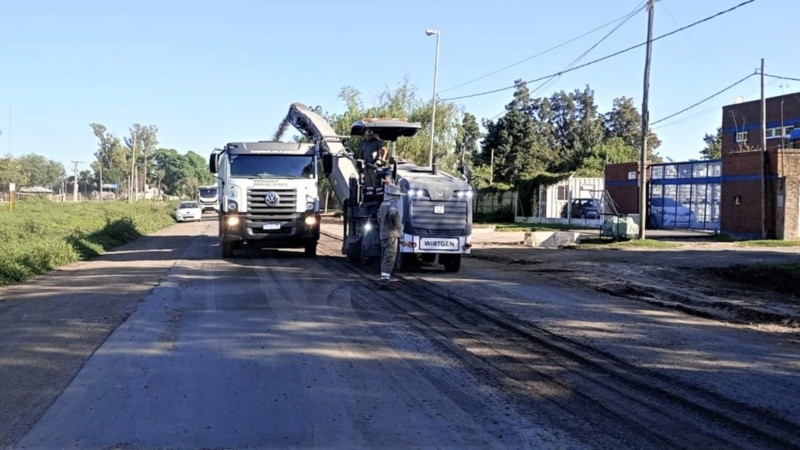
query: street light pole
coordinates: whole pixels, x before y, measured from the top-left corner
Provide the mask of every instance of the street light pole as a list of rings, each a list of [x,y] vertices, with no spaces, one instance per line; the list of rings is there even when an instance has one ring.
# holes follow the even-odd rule
[[[436,50],[435,63],[434,82],[432,102],[431,134],[429,157],[429,166],[433,166],[434,137],[436,112],[436,102],[438,78],[439,45],[441,32],[437,29],[427,29],[425,32],[427,36],[436,35]]]

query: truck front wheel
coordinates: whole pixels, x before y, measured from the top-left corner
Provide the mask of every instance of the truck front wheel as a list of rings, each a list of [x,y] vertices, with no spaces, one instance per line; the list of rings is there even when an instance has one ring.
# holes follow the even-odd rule
[[[234,253],[234,243],[230,241],[222,241],[220,245],[223,259],[224,258],[228,258],[233,257]]]
[[[315,242],[305,244],[304,251],[305,256],[310,257],[315,257],[317,254],[317,243]]]

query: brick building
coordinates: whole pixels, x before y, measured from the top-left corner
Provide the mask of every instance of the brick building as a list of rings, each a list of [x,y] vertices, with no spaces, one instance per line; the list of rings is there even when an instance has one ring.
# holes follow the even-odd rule
[[[766,99],[766,151],[762,153],[761,101],[740,102],[723,107],[721,173],[714,181],[719,182],[720,190],[718,204],[704,197],[706,213],[719,215],[719,231],[742,238],[761,238],[764,230],[768,238],[793,240],[800,239],[800,134],[795,128],[800,129],[800,93]],[[638,184],[635,176],[639,164],[632,162],[607,166],[605,172],[606,186],[612,199],[619,205],[621,213],[638,214]],[[647,169],[648,199],[660,188],[656,186],[657,176],[650,182],[652,166]],[[681,166],[697,166],[697,162],[675,163],[680,172]],[[682,201],[681,187],[678,185],[676,200]],[[678,173],[676,182],[680,182],[681,177]],[[709,169],[709,179],[713,175]]]
[[[800,149],[795,148],[798,140],[791,138],[793,129],[800,126],[800,92],[766,99],[765,104],[766,129],[762,129],[761,111],[763,103],[759,100],[736,103],[722,107],[722,190],[721,219],[723,232],[741,237],[758,238],[762,236],[762,216],[767,237],[781,239],[800,239],[800,185],[797,180],[800,175]],[[762,152],[762,132],[766,137],[766,151]]]

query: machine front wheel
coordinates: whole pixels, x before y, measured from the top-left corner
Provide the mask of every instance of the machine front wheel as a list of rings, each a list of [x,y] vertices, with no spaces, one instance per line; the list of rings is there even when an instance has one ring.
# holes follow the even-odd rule
[[[397,257],[397,265],[400,271],[407,272],[405,271],[410,271],[413,267],[416,260],[416,255],[412,253],[404,253],[398,252]]]

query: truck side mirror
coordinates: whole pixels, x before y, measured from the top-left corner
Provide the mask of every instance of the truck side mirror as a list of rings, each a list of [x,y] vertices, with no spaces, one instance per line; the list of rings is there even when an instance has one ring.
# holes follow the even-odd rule
[[[324,173],[327,178],[332,172],[333,166],[333,156],[330,154],[326,154],[322,157],[323,169]]]
[[[216,152],[212,152],[212,153],[209,158],[209,169],[212,174],[216,174],[218,171],[218,163],[217,158],[218,154]]]

